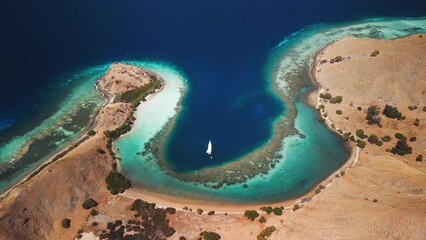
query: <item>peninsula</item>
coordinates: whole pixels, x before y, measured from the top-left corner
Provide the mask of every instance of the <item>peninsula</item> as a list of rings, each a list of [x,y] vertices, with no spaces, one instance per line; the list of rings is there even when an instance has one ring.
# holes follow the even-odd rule
[[[124,64],[113,64],[96,85],[109,101],[100,111],[87,135],[75,146],[71,146],[54,161],[44,166],[29,178],[13,188],[0,201],[0,231],[3,239],[229,239],[384,239],[423,239],[426,235],[426,166],[424,158],[426,146],[425,130],[426,112],[426,36],[419,34],[393,40],[363,39],[347,37],[329,44],[318,51],[313,60],[311,78],[317,88],[307,94],[306,99],[317,111],[317,119],[345,139],[353,151],[349,161],[309,192],[294,200],[263,205],[243,205],[210,203],[162,195],[134,188],[119,172],[120,160],[115,157],[113,141],[130,130],[135,119],[133,114],[140,102],[161,91],[165,83],[159,75],[135,66]]]

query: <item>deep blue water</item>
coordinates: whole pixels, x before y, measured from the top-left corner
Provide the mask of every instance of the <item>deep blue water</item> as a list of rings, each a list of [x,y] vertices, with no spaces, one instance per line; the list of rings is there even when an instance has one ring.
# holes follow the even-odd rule
[[[0,129],[10,125],[11,131],[0,133],[0,140],[31,129],[59,107],[54,97],[67,89],[56,88],[55,94],[45,89],[62,80],[56,76],[93,65],[127,59],[142,59],[165,60],[174,64],[184,71],[189,80],[190,90],[184,100],[184,109],[171,138],[167,153],[178,170],[193,170],[212,163],[211,161],[194,161],[205,149],[208,139],[213,139],[216,158],[215,164],[233,159],[259,146],[271,136],[272,125],[271,121],[284,112],[284,106],[269,93],[262,66],[266,63],[269,51],[285,36],[314,23],[347,21],[376,16],[400,16],[409,17],[424,16],[426,11],[426,1],[276,1],[187,1],[114,1],[110,0],[100,1],[89,0],[64,2],[51,0],[38,2],[17,0],[3,3],[0,12],[0,62]],[[192,156],[180,149],[200,149],[200,153],[194,152]]]

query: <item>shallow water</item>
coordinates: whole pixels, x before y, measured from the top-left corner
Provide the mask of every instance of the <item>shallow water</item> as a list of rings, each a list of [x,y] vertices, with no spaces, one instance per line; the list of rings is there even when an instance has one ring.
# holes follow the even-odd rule
[[[138,111],[134,129],[127,135],[117,141],[118,154],[122,159],[120,163],[121,171],[137,186],[171,195],[214,201],[224,201],[237,203],[272,202],[297,197],[311,189],[314,185],[331,174],[346,161],[349,155],[343,145],[342,139],[331,132],[324,125],[316,120],[316,113],[314,109],[308,106],[301,100],[307,88],[299,89],[295,103],[297,111],[294,127],[306,137],[298,135],[287,136],[283,141],[282,148],[279,152],[283,157],[268,174],[260,174],[244,183],[213,189],[202,184],[183,182],[164,173],[150,154],[145,156],[141,154],[145,148],[145,143],[155,136],[176,112],[175,108],[182,91],[181,87],[187,78],[178,71],[172,70],[173,74],[164,75],[165,71],[171,73],[167,65],[159,66],[158,73],[169,83],[180,87],[170,87],[164,90],[167,94],[158,93],[151,101],[143,103]],[[308,27],[283,40],[273,51],[270,56],[269,73],[271,84],[278,83],[278,91],[288,95],[293,89],[290,81],[300,81],[309,86],[310,79],[300,79],[308,76],[312,56],[320,47],[334,40],[347,36],[385,38],[395,38],[410,34],[426,31],[426,19],[413,20],[403,19],[372,19],[364,21],[331,25],[322,24]],[[192,148],[179,149],[183,152],[194,151],[205,151],[204,145],[197,150],[196,145]],[[199,161],[212,161],[204,153],[205,157]],[[176,138],[172,136],[166,140],[170,141]],[[156,109],[155,111],[143,110],[145,109]],[[242,184],[247,184],[248,188],[244,188]],[[168,108],[163,104],[168,103]]]

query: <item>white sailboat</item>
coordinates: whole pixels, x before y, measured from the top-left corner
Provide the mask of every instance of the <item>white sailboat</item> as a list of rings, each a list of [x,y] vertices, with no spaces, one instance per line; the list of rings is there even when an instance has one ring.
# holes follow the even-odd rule
[[[209,141],[208,146],[206,152],[209,156],[210,154],[210,158],[212,159],[212,155],[211,157],[212,151],[212,145],[211,141]]]

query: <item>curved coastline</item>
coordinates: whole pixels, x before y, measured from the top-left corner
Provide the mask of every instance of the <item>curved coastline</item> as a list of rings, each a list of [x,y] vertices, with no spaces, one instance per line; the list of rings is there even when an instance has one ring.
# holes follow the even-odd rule
[[[297,41],[305,39],[309,44],[309,39],[316,35],[326,37],[317,42],[326,41],[333,41],[334,38],[337,39],[341,36],[334,33],[340,30],[341,34],[347,34],[358,37],[367,37],[396,38],[424,31],[426,25],[424,17],[420,19],[370,19],[361,21],[361,23],[348,23],[332,25],[322,24],[308,27],[294,34],[287,38],[276,47],[271,57],[273,61],[270,79],[272,88],[279,97],[289,99],[295,101],[302,96],[300,94],[303,88],[310,86],[309,67],[312,62],[313,53],[308,57],[309,63],[297,61],[295,65],[301,64],[305,68],[298,72],[293,68],[285,68],[288,60],[283,54],[296,55],[299,53],[304,53],[309,55],[310,51],[318,51],[311,43],[309,50],[302,47],[299,52],[293,50],[303,44]],[[293,112],[296,119],[297,107],[308,107],[303,101],[299,106],[290,101],[285,103],[288,105],[286,117],[279,119],[275,124],[277,129],[281,129],[288,123],[290,127],[287,133],[292,132],[294,136],[286,137],[287,141],[279,142],[277,149],[281,154],[290,143],[289,140],[303,139],[304,134],[294,135],[297,131],[297,127],[293,128],[290,120]],[[202,177],[207,176],[201,184],[193,183],[202,189],[207,185],[211,194],[221,194],[211,188],[215,186],[215,182],[209,180],[219,175],[214,176],[215,171],[223,172],[225,168],[217,168],[215,169],[209,169],[205,172],[201,171],[189,177],[180,175],[171,175],[187,182],[180,182],[187,185],[192,181],[198,181]],[[265,172],[259,170],[252,175],[245,175],[232,186],[227,185],[224,187],[231,191],[237,187],[243,188],[244,184],[248,184],[251,188],[251,184],[257,181],[261,181],[272,175],[274,171],[269,163]],[[176,114],[171,117],[167,123],[170,130],[173,126],[173,120],[178,114],[181,99],[180,97],[176,109]],[[253,165],[249,162],[245,161],[240,161],[230,164],[235,167],[242,163]],[[266,162],[271,163],[281,163],[286,161],[284,160],[270,161],[272,160],[265,157]],[[165,189],[155,188],[149,189],[161,192]],[[225,199],[212,199],[218,202],[223,202]],[[168,134],[164,127],[161,132],[166,135]],[[297,197],[305,195],[306,191],[297,195]],[[200,195],[195,195],[194,198],[202,197],[203,193]],[[317,182],[308,189],[314,188],[318,183]],[[158,163],[155,161],[151,161],[151,165]],[[349,32],[341,31],[343,27]],[[292,52],[287,52],[288,48],[291,48]],[[125,61],[131,64],[136,62],[129,61]],[[237,194],[245,190],[243,189],[237,192]],[[297,88],[299,91],[292,91]],[[290,92],[295,93],[294,95],[288,93]],[[310,45],[305,42],[305,46]],[[273,135],[277,138],[277,133]],[[278,154],[273,151],[273,155]],[[160,167],[160,171],[165,170]],[[272,200],[271,202],[275,202],[278,200]],[[161,161],[158,162],[161,167]]]
[[[277,121],[276,128],[282,130],[283,124],[289,125],[291,130],[291,111],[296,116],[297,107],[302,107],[295,104],[289,104],[301,97],[300,93],[302,89],[312,86],[309,70],[312,63],[312,58],[319,49],[328,43],[348,35],[362,37],[391,38],[400,37],[417,32],[422,30],[424,19],[368,19],[354,23],[347,23],[331,25],[321,24],[308,27],[294,34],[287,38],[277,46],[271,56],[273,69],[270,76],[272,89],[283,99],[288,99],[291,101],[284,101],[287,105],[287,113],[286,117]],[[162,162],[163,160],[153,157],[150,159],[156,159],[161,167],[154,170],[156,172],[166,169],[167,175],[180,179],[188,185],[194,186],[197,191],[203,188],[216,188],[217,186],[214,180],[223,179],[224,173],[233,170],[228,170],[222,166],[201,170],[197,172],[184,175],[167,171],[167,162]],[[273,171],[271,165],[270,164],[264,173],[258,169],[253,175],[241,174],[241,172],[235,175],[237,178],[243,176],[231,185],[225,183],[223,187],[216,191],[203,191],[211,193],[207,195],[224,193],[221,189],[233,189],[240,192],[234,188],[237,186],[243,188],[244,184],[250,185],[257,180],[261,181],[270,176]],[[140,180],[135,179],[130,176],[131,180],[135,180],[136,184],[145,190],[163,193],[166,191],[162,187],[154,186]],[[202,193],[185,195],[168,192],[176,197],[187,198],[203,199]],[[240,160],[226,165],[239,166],[250,161]],[[291,199],[302,196],[306,191],[288,198],[282,196],[280,200],[287,199]],[[286,68],[288,61],[292,62],[296,68]],[[280,143],[276,150],[285,148],[286,144]],[[303,139],[303,133],[299,135],[294,135],[293,139],[298,138]],[[213,201],[221,202],[226,201],[225,199],[210,199]],[[316,182],[309,187],[308,191],[316,186],[319,182]],[[345,158],[343,162],[338,165],[336,169],[341,169],[340,167],[347,159]],[[155,137],[158,145],[165,142],[158,141],[159,137]],[[311,39],[318,40],[318,37],[322,37],[312,45]],[[286,137],[287,141],[287,145],[291,145],[288,141],[292,137]],[[161,134],[168,136],[166,131],[163,130]],[[161,183],[169,181],[159,178]],[[276,202],[276,200],[268,201],[264,199],[263,202]],[[170,130],[173,124],[169,124],[167,128]],[[275,163],[284,162],[286,160],[280,160]],[[302,70],[296,71],[298,66]],[[184,192],[190,190],[180,189]],[[266,145],[270,148],[270,142]],[[127,174],[125,168],[123,173]],[[302,53],[302,57],[297,55]],[[295,61],[294,57],[299,57]],[[274,133],[274,138],[278,135]],[[294,128],[294,134],[297,128]],[[271,159],[264,158],[268,161]],[[222,174],[214,174],[218,172]]]

